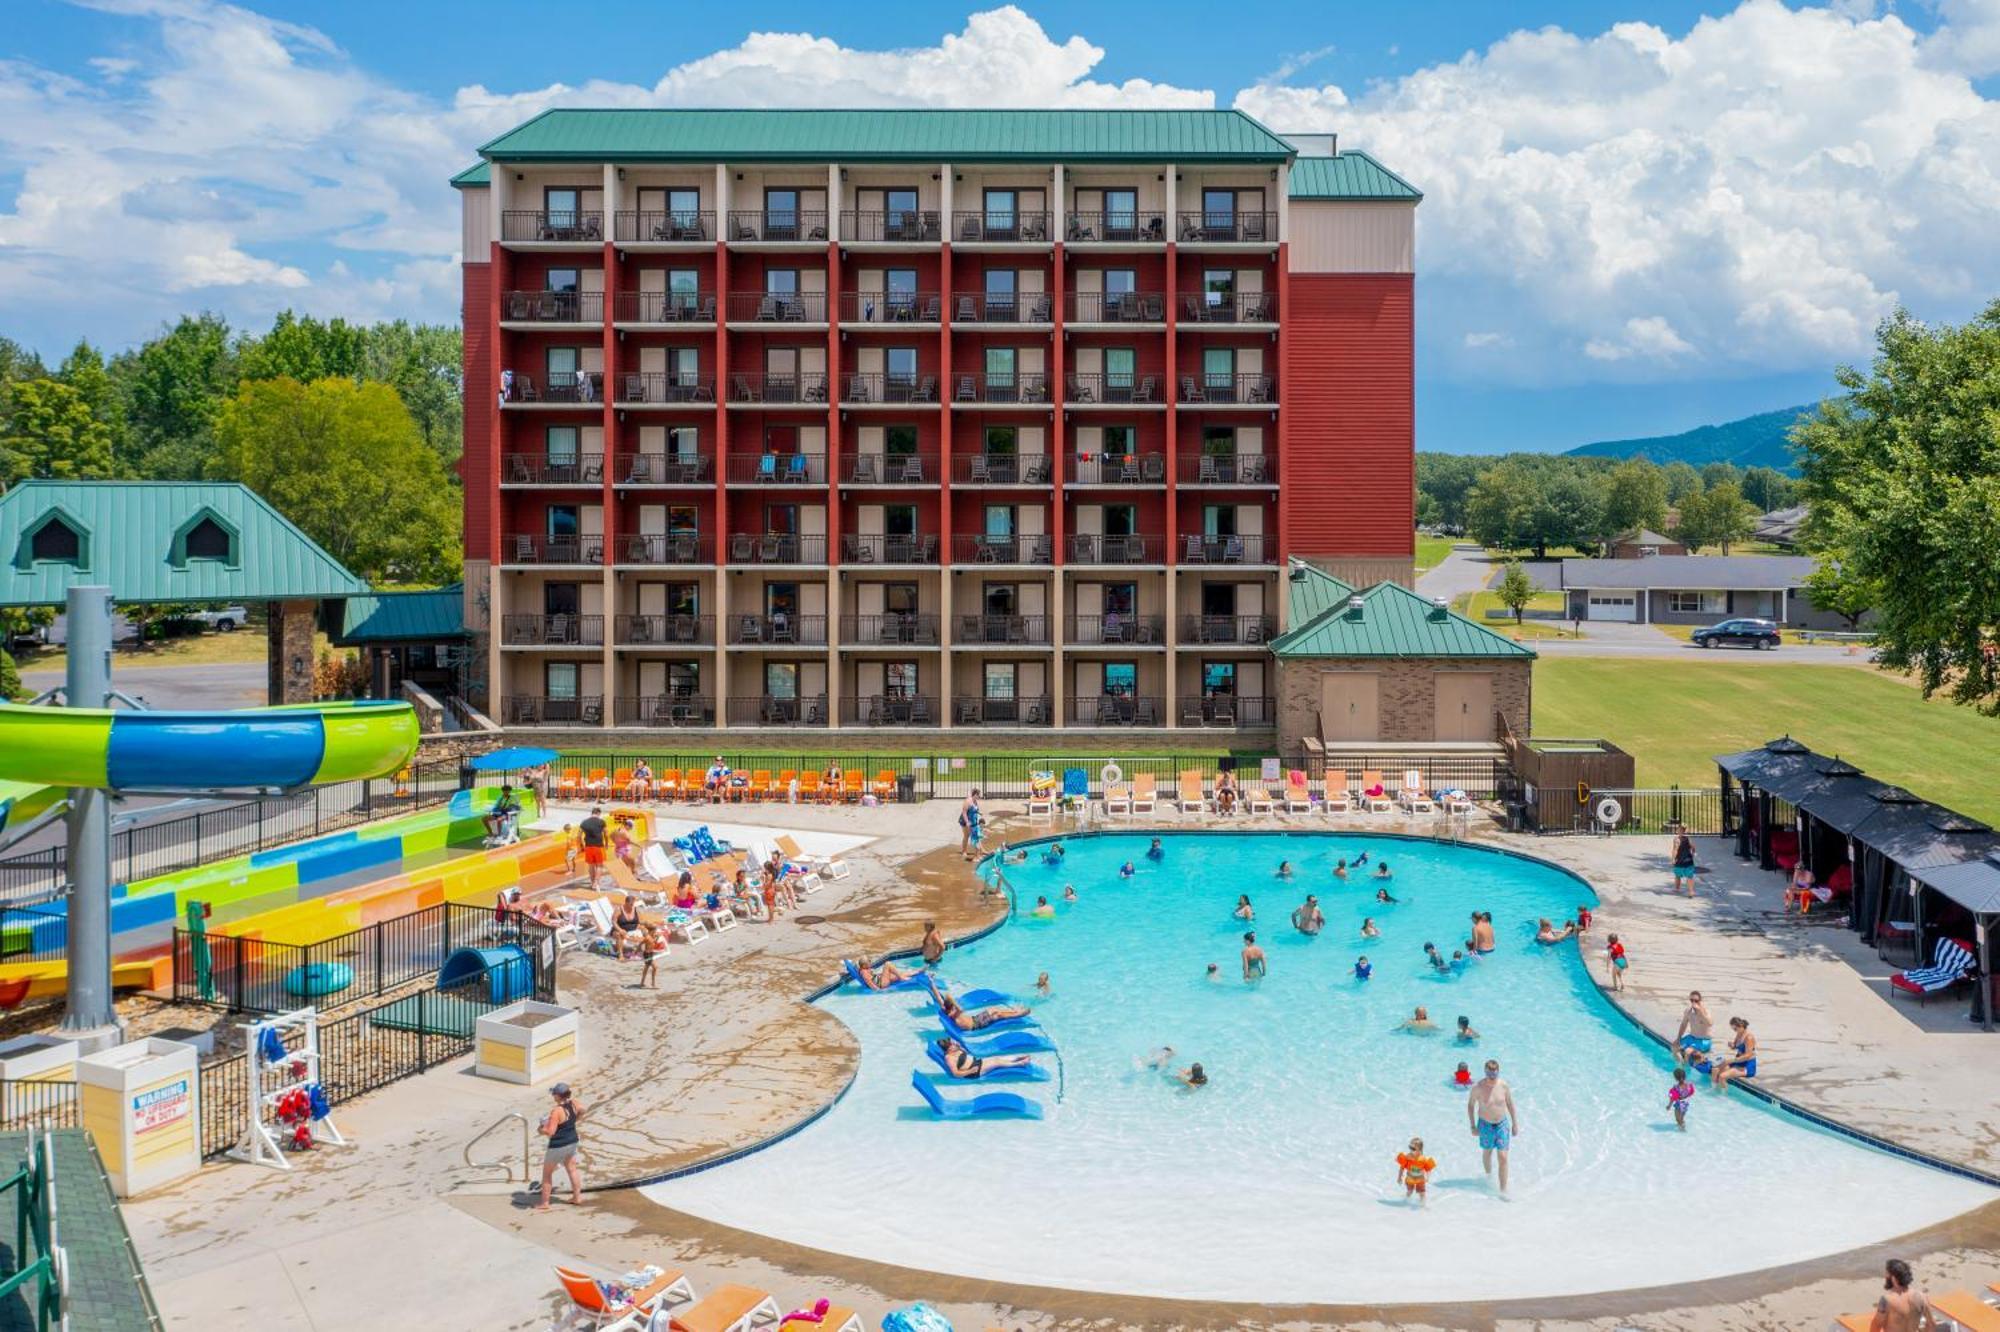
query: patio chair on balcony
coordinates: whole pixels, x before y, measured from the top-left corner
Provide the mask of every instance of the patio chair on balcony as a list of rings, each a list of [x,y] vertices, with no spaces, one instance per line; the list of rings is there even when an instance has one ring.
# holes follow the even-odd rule
[[[1028,315],[1027,322],[1036,323],[1047,323],[1052,321],[1052,305],[1051,298],[1045,295],[1036,298],[1031,307]]]
[[[1212,695],[1204,702],[1210,725],[1232,727],[1236,725],[1236,700],[1232,695]]]
[[[788,482],[803,484],[809,480],[810,468],[810,459],[807,454],[801,453],[792,455],[787,459],[786,478]]]
[[[758,549],[757,558],[760,563],[776,563],[782,558],[784,551],[783,538],[777,534],[766,534],[758,539]]]
[[[1070,401],[1076,403],[1090,403],[1096,400],[1093,388],[1076,375],[1068,375],[1066,379],[1066,394]]]
[[[762,393],[747,374],[737,373],[730,376],[732,397],[738,401],[755,402],[762,400]]]
[[[520,535],[514,538],[514,563],[535,563],[536,555],[536,545],[535,540],[532,536]]]
[[[754,479],[758,482],[775,482],[778,478],[778,459],[776,454],[766,453],[759,457]]]
[[[928,698],[918,695],[909,699],[909,722],[913,725],[933,725]]]
[[[962,219],[960,231],[960,240],[976,242],[982,239],[982,230],[980,217],[976,215],[969,215]]]
[[[1139,377],[1132,389],[1130,401],[1136,404],[1150,404],[1156,400],[1157,384],[1157,376],[1145,375]]]
[[[1046,454],[1029,454],[1020,456],[1017,461],[1020,483],[1024,485],[1037,485],[1046,484],[1049,479],[1049,460]]]
[[[968,481],[975,484],[990,483],[994,480],[988,456],[982,453],[971,455],[968,462]]]
[[[739,533],[731,535],[730,546],[730,563],[753,563],[755,552],[755,539],[748,534]]]
[[[512,382],[512,396],[514,400],[525,402],[540,401],[540,395],[531,375],[516,372]]]
[[[1125,455],[1120,461],[1119,484],[1137,484],[1141,478],[1139,459],[1133,455]]]
[[[852,463],[851,482],[858,484],[874,484],[879,482],[881,478],[879,467],[882,455],[870,454],[856,454]]]
[[[894,481],[905,484],[923,483],[924,479],[924,468],[921,456],[913,454],[891,455],[889,473]]]
[[[1183,403],[1201,403],[1207,400],[1206,392],[1200,381],[1195,376],[1183,375],[1179,377],[1180,398]]]
[[[643,454],[635,454],[629,460],[627,473],[624,483],[628,485],[650,484],[656,479],[653,475],[651,457]]]
[[[1077,216],[1073,214],[1068,219],[1066,230],[1066,241],[1071,243],[1096,240],[1095,228],[1083,224]]]
[[[1245,542],[1241,536],[1227,536],[1222,543],[1221,559],[1225,563],[1243,563],[1245,558]]]
[[[851,374],[843,393],[844,398],[849,402],[864,403],[871,400],[871,386],[868,377],[863,374]]]
[[[530,293],[522,292],[509,293],[505,318],[515,321],[523,321],[531,318],[532,303]]]
[[[973,402],[978,400],[977,384],[974,376],[968,374],[958,376],[955,382],[954,397],[955,401],[964,402]]]
[[[977,302],[973,296],[961,296],[956,300],[953,323],[967,323],[978,322]]]
[[[1195,564],[1206,563],[1208,551],[1205,539],[1198,534],[1189,534],[1184,537],[1184,550],[1182,563],[1187,564]]]
[[[517,455],[509,457],[508,475],[507,479],[510,483],[521,484],[532,483],[534,479],[533,470],[527,458]]]

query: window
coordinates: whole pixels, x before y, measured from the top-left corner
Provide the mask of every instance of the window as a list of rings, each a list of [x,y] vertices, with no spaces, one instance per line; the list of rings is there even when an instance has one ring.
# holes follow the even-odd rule
[[[984,511],[984,535],[991,537],[1013,537],[1017,530],[1017,517],[1015,507],[1010,505],[986,505]]]
[[[1669,611],[1677,613],[1722,614],[1725,608],[1724,595],[1716,592],[1674,591],[1669,593]]]
[[[988,394],[1011,395],[1015,385],[1016,350],[1012,348],[996,348],[990,347],[985,350],[984,364]]]
[[[669,505],[666,511],[668,535],[688,535],[697,534],[700,529],[699,507],[694,505]]]
[[[1111,425],[1103,427],[1102,434],[1104,456],[1114,459],[1128,457],[1136,454],[1138,447],[1136,427],[1131,425]]]
[[[909,391],[915,388],[918,368],[918,350],[914,347],[888,347],[884,352],[887,387],[891,390]]]
[[[918,223],[918,191],[913,188],[893,188],[883,191],[885,222],[885,237],[892,238],[914,237]]]
[[[697,233],[700,222],[700,193],[698,189],[670,189],[665,192],[666,208],[673,226]]]
[[[800,603],[799,585],[791,582],[772,582],[765,586],[765,614],[770,617],[795,616],[799,613]]]
[[[770,503],[765,505],[765,519],[764,532],[768,535],[794,535],[798,533],[799,506],[795,504]]]
[[[1129,188],[1108,188],[1103,191],[1104,225],[1106,237],[1129,238],[1137,229],[1137,190]]]
[[[1104,695],[1129,696],[1136,694],[1137,666],[1132,662],[1107,662],[1102,665],[1103,691]]]
[[[700,585],[694,582],[674,582],[665,585],[664,604],[666,613],[672,615],[695,615],[699,613],[700,601]]]
[[[894,661],[883,663],[884,697],[906,699],[916,696],[918,683],[918,664],[913,661]]]
[[[547,225],[554,228],[579,226],[580,191],[574,188],[558,187],[544,189],[544,204]]]
[[[545,355],[545,372],[548,384],[552,387],[574,387],[579,366],[579,350],[573,347],[549,347]]]
[[[685,462],[699,455],[699,429],[693,426],[672,426],[666,430],[666,443],[667,453],[671,456]]]
[[[988,662],[984,666],[983,695],[986,700],[1012,701],[1016,696],[1017,686],[1017,664],[1009,662]]]
[[[983,194],[984,210],[984,227],[989,235],[994,233],[1007,234],[1012,232],[1017,224],[1017,192],[1013,190],[997,189],[986,189]]]
[[[983,607],[986,616],[1009,617],[1017,614],[1020,602],[1018,585],[1009,583],[986,583],[983,589]]]
[[[552,268],[546,271],[544,290],[552,292],[574,293],[580,289],[580,271],[575,268]]]
[[[1230,348],[1206,348],[1202,354],[1202,368],[1207,393],[1212,398],[1221,397],[1224,401],[1233,396],[1235,384],[1235,350]]]
[[[230,533],[212,518],[204,517],[187,533],[185,549],[186,559],[202,559],[229,562],[232,556],[233,539]]]
[[[1209,537],[1225,537],[1238,535],[1237,508],[1232,505],[1205,505],[1202,512],[1203,534]]]
[[[765,693],[770,699],[785,700],[796,700],[799,696],[799,668],[797,663],[783,662],[768,662],[765,668]]]
[[[905,582],[883,584],[884,611],[889,615],[907,616],[916,614],[919,610],[920,598],[917,584]]]
[[[796,295],[799,291],[799,272],[795,269],[772,268],[765,271],[765,291],[767,295],[789,296]]]
[[[768,425],[764,432],[764,452],[782,457],[794,455],[799,451],[799,436],[798,427],[790,425]]]
[[[1204,189],[1202,193],[1203,226],[1212,232],[1233,233],[1236,216],[1237,199],[1235,191],[1228,189]],[[1226,234],[1218,238],[1228,238]]]
[[[1107,400],[1118,394],[1128,401],[1134,385],[1136,366],[1136,351],[1131,348],[1106,348],[1103,353],[1104,385]]]
[[[579,613],[581,604],[580,585],[573,582],[552,582],[544,585],[544,614],[549,615],[564,615],[573,616]]]
[[[912,536],[918,534],[918,523],[917,508],[914,504],[890,504],[883,507],[884,533],[889,536]]]
[[[667,668],[668,695],[678,698],[690,698],[699,694],[700,685],[699,674],[699,662],[669,662]]]
[[[1102,584],[1102,606],[1105,616],[1131,616],[1136,614],[1136,582]]]
[[[699,272],[694,269],[674,269],[667,272],[667,303],[683,318],[688,318],[699,311]]]
[[[886,306],[892,317],[909,318],[914,310],[917,287],[917,272],[913,269],[890,269],[885,275]]]
[[[1105,505],[1103,509],[1103,535],[1110,537],[1126,537],[1136,535],[1136,506],[1128,505]]]
[[[35,531],[31,539],[31,560],[75,564],[81,564],[82,541],[77,531],[60,518],[51,518]]]
[[[1235,428],[1230,426],[1204,426],[1202,431],[1201,446],[1202,455],[1209,457],[1233,458],[1237,451]]]
[[[765,239],[796,239],[799,227],[799,190],[787,188],[767,188],[765,192]]]
[[[1237,598],[1237,584],[1218,582],[1204,582],[1200,589],[1201,613],[1205,616],[1232,617],[1236,614]]]
[[[907,457],[915,455],[918,451],[919,435],[917,426],[906,424],[887,426],[884,431],[884,452],[886,456],[899,457]]]
[[[991,319],[1011,319],[1014,315],[1017,303],[1017,275],[1014,270],[1001,268],[988,268],[984,274],[985,318]]]
[[[577,662],[545,662],[545,697],[552,700],[575,701],[579,694],[580,668]]]
[[[578,460],[579,429],[574,426],[550,426],[545,429],[545,458],[551,469],[574,468]]]
[[[546,535],[553,538],[573,538],[580,534],[580,511],[576,505],[550,505],[545,512]]]
[[[1136,292],[1136,271],[1128,269],[1122,270],[1105,270],[1102,275],[1103,283],[1103,318],[1110,319],[1122,317],[1127,313],[1126,308],[1127,301]],[[1130,313],[1136,316],[1138,312],[1136,305]]]
[[[1226,661],[1207,661],[1202,664],[1201,688],[1204,697],[1214,697],[1218,696],[1233,697],[1236,693],[1236,663]]]
[[[1213,314],[1227,315],[1234,310],[1236,277],[1234,270],[1206,270],[1203,275],[1203,302]]]
[[[1018,447],[1018,427],[996,425],[986,427],[984,431],[984,452],[991,457],[995,455],[1011,457],[1016,455]]]

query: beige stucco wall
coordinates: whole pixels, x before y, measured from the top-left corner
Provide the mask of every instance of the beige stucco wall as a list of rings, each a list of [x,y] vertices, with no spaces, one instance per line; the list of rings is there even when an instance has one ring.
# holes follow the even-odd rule
[[[1493,703],[1517,735],[1528,735],[1531,710],[1532,660],[1477,661],[1364,659],[1281,660],[1277,667],[1277,707],[1281,752],[1294,753],[1305,737],[1317,737],[1322,678],[1326,673],[1344,671],[1374,673],[1379,677],[1379,739],[1385,743],[1431,742],[1434,738],[1436,693],[1435,678],[1438,673],[1460,671],[1493,675]]]

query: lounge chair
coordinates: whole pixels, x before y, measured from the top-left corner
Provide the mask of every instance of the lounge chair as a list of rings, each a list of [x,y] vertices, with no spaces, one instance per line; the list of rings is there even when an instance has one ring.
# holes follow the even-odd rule
[[[579,769],[564,769],[555,786],[555,794],[559,797],[573,797],[581,793],[582,775]]]
[[[689,800],[696,801],[701,799],[705,791],[706,773],[705,769],[688,769],[683,772],[681,787],[683,795]]]
[[[614,771],[611,781],[611,789],[625,794],[626,799],[631,800],[632,769],[627,768],[619,768]]]
[[[818,773],[809,771],[801,774],[799,778],[800,796],[802,800],[809,801],[818,799],[820,795],[820,777]]]
[[[1776,829],[1769,833],[1770,848],[1774,864],[1781,870],[1789,871],[1795,868],[1799,861],[1799,835],[1794,829]]]
[[[1157,806],[1157,778],[1152,773],[1141,773],[1134,776],[1130,810],[1134,814],[1143,813],[1154,814]]]
[[[988,1116],[1018,1116],[1036,1119],[1043,1118],[1043,1108],[1039,1103],[1010,1092],[988,1092],[977,1095],[968,1100],[946,1100],[921,1072],[912,1072],[912,1084],[936,1117],[943,1119],[960,1119]],[[681,1327],[678,1318],[673,1326]]]
[[[1104,797],[1105,812],[1107,816],[1122,814],[1128,817],[1132,814],[1132,796],[1130,788],[1122,784],[1114,784],[1106,789]]]
[[[704,1299],[675,1313],[669,1324],[670,1332],[749,1332],[753,1329],[777,1324],[781,1316],[776,1302],[768,1292],[743,1285],[727,1284],[718,1288]]]
[[[1396,801],[1411,814],[1434,812],[1435,804],[1422,786],[1420,770],[1412,768],[1405,771]]]
[[[576,1270],[557,1266],[555,1272],[572,1305],[570,1318],[589,1318],[592,1329],[601,1329],[613,1324],[625,1324],[636,1316],[647,1320],[658,1310],[670,1304],[691,1303],[695,1296],[684,1271],[665,1272],[642,1287],[626,1290],[614,1286],[611,1295],[597,1279]]]
[[[927,974],[909,977],[880,988],[869,986],[857,966],[851,960],[843,959],[843,968],[856,986],[865,992],[880,993],[926,989],[930,979]]]
[[[1474,803],[1469,795],[1461,789],[1453,788],[1439,793],[1438,799],[1442,812],[1448,815],[1472,813]]]
[[[974,1029],[961,1027],[957,1022],[946,1014],[940,1001],[940,993],[932,983],[929,989],[934,1014],[948,1033],[959,1039],[974,1035],[1015,1030],[1040,1030],[1031,1016],[999,1019],[981,1028]],[[980,998],[993,998],[998,1002],[1004,1002],[1004,997],[988,995],[975,991],[956,999],[962,1009],[969,1010],[986,1005],[969,1002]]]
[[[1056,797],[1059,788],[1054,773],[1034,772],[1030,774],[1030,790],[1026,812],[1030,818],[1053,819]]]
[[[798,865],[828,881],[844,879],[851,873],[849,867],[837,857],[813,855],[802,850],[793,836],[787,834],[774,839],[773,846],[787,862]]]
[[[1970,1290],[1958,1290],[1928,1297],[1933,1309],[1955,1322],[1962,1332],[2000,1332],[2000,1311],[1982,1301]]]
[[[1935,947],[1932,966],[1926,968],[1912,969],[1897,973],[1889,979],[1893,989],[1918,996],[1921,1003],[1930,996],[1950,989],[1976,972],[1976,960],[1970,943],[1958,939],[1940,938]]]
[[[1396,801],[1388,795],[1386,786],[1379,771],[1365,770],[1353,789],[1353,795],[1362,808],[1370,812],[1394,810]],[[1371,791],[1378,794],[1370,795]]]
[[[1313,807],[1310,790],[1305,773],[1301,770],[1288,770],[1286,775],[1285,798],[1286,813],[1311,813]]]
[[[1248,813],[1255,814],[1259,812],[1270,813],[1275,812],[1275,801],[1267,790],[1259,786],[1247,786],[1242,789],[1242,799]]]
[[[595,768],[590,770],[589,776],[585,784],[585,789],[593,798],[602,799],[609,795],[609,775],[606,769]]]
[[[1344,813],[1351,809],[1346,775],[1344,771],[1336,772],[1329,769],[1322,778],[1322,789],[1321,812],[1329,814],[1337,812]]]
[[[815,1309],[815,1316],[811,1318],[786,1318],[780,1325],[777,1332],[866,1332],[866,1326],[854,1310],[822,1300],[818,1302],[827,1305],[824,1309]]]
[[[896,777],[893,770],[879,770],[872,784],[872,790],[879,802],[887,803],[896,792]]]
[[[1179,813],[1200,813],[1208,810],[1209,802],[1204,792],[1201,774],[1194,770],[1180,772],[1176,807]]]
[[[1030,1064],[994,1070],[983,1074],[977,1078],[963,1078],[953,1073],[943,1055],[940,1041],[927,1039],[925,1046],[926,1055],[937,1065],[946,1081],[954,1083],[1007,1081],[1026,1081],[1045,1082],[1050,1081],[1052,1076],[1046,1067]]]
[[[842,800],[859,804],[864,794],[865,780],[864,775],[859,769],[847,771],[844,775],[841,796]]]

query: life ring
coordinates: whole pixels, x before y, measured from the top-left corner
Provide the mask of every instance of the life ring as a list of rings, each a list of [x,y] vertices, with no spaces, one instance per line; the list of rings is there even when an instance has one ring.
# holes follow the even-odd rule
[[[1114,762],[1107,762],[1102,769],[1100,775],[1103,782],[1106,786],[1114,785],[1122,781],[1124,775],[1120,766]]]
[[[1622,821],[1623,810],[1619,801],[1609,796],[1605,796],[1597,802],[1594,813],[1601,824],[1615,827]]]

